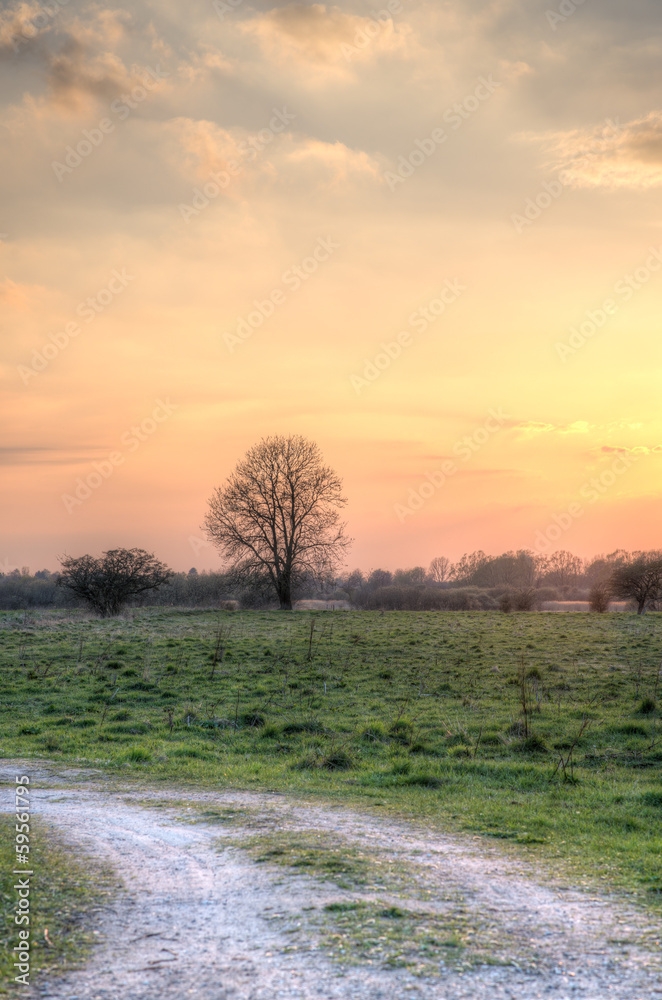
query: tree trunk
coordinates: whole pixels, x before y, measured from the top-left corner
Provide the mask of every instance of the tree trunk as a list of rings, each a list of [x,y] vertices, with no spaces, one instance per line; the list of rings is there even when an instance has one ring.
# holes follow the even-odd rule
[[[278,584],[277,590],[280,604],[280,610],[292,610],[291,589],[291,584],[289,578],[281,579]]]

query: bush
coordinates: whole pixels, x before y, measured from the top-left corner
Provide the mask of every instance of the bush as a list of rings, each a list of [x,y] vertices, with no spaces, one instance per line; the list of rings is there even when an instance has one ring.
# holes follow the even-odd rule
[[[508,591],[503,593],[499,600],[499,610],[505,613],[509,613],[513,611],[513,603],[512,596],[511,592]]]
[[[560,594],[558,588],[550,586],[539,587],[537,591],[537,597],[539,602],[541,603],[549,601],[558,601],[560,598]]]
[[[589,610],[594,613],[604,613],[608,611],[611,598],[611,590],[609,584],[602,582],[593,585],[589,592]]]
[[[420,586],[385,586],[372,591],[363,591],[355,595],[355,606],[368,610],[458,611],[471,610],[496,610],[497,601],[488,592],[475,587],[443,589]]]
[[[499,601],[499,609],[506,613],[514,611],[519,612],[528,612],[533,611],[540,607],[541,599],[538,591],[532,588],[527,589],[507,591],[503,593]]]

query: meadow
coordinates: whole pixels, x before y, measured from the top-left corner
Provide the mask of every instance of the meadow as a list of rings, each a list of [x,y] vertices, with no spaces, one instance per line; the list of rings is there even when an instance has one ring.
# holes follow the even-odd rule
[[[466,832],[496,841],[578,885],[616,891],[653,907],[662,903],[662,745],[658,717],[662,655],[662,615],[471,612],[306,612],[208,611],[153,608],[131,610],[122,618],[105,620],[70,611],[0,613],[0,753],[4,758],[31,757],[122,773],[128,781],[165,781],[186,786],[286,790],[298,796],[318,796],[412,818],[442,830]]]

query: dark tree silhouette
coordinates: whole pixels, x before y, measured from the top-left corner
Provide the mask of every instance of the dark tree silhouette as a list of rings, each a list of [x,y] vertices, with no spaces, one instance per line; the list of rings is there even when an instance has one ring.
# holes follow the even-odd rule
[[[634,601],[637,606],[637,614],[643,614],[647,606],[659,599],[662,595],[662,555],[658,553],[652,553],[615,568],[611,578],[611,590],[614,596]]]
[[[144,592],[157,589],[168,581],[174,574],[170,569],[145,550],[135,548],[129,550],[125,549],[107,550],[99,559],[87,554],[79,558],[65,557],[61,560],[62,572],[58,581],[60,586],[64,587],[83,600],[95,611],[104,617],[118,614],[130,599]]]
[[[324,464],[318,445],[298,435],[267,437],[250,449],[223,485],[213,492],[203,528],[229,562],[232,570],[250,579],[267,579],[278,597],[281,610],[291,610],[294,585],[305,575],[319,577],[336,566],[349,543],[338,513],[347,501],[342,495],[342,484],[336,473]]]

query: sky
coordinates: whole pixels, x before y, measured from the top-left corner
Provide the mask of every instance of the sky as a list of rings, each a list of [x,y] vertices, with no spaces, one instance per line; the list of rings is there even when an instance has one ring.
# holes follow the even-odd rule
[[[662,547],[662,417],[659,404],[662,286],[662,26],[658,0],[484,0],[356,0],[341,4],[149,0],[109,5],[78,0],[0,2],[0,240],[2,516],[0,570],[57,568],[59,557],[125,546],[146,548],[178,570],[219,568],[221,559],[200,530],[209,497],[253,444],[268,434],[301,434],[315,441],[345,484],[351,568],[412,566],[474,550],[567,549],[579,554]]]

